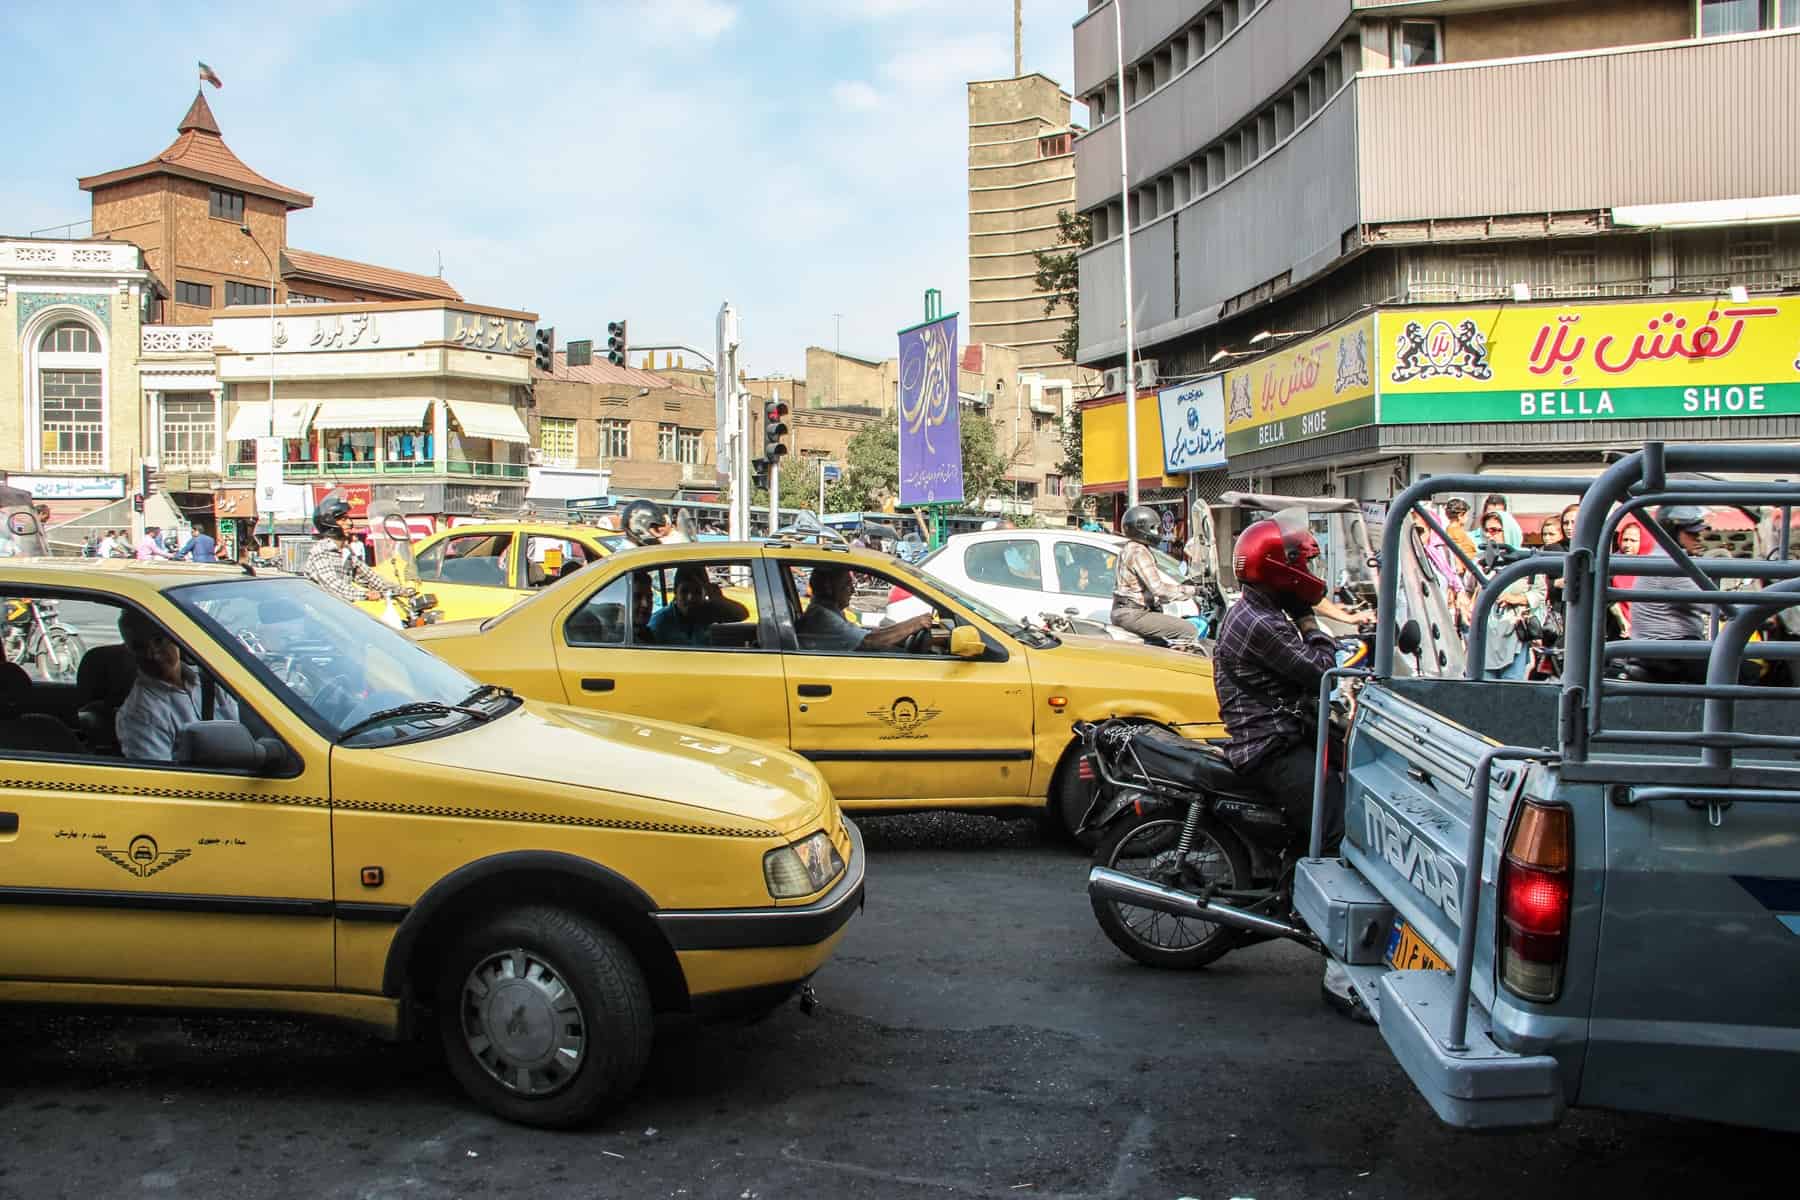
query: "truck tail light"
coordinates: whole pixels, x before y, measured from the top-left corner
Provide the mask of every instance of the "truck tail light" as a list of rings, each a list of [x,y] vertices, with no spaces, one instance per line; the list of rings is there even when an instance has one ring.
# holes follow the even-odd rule
[[[1572,893],[1572,824],[1568,808],[1525,803],[1509,838],[1500,872],[1500,975],[1505,987],[1523,999],[1543,1003],[1554,1001],[1560,992],[1567,949]]]

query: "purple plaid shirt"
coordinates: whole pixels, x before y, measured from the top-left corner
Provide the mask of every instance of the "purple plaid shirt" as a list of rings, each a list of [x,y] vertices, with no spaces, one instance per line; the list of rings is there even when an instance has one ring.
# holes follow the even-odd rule
[[[1250,770],[1285,739],[1305,734],[1305,728],[1297,713],[1316,709],[1319,686],[1325,672],[1336,664],[1336,644],[1330,636],[1318,630],[1302,635],[1295,623],[1266,593],[1247,585],[1222,622],[1213,657],[1214,683],[1222,717],[1231,739],[1224,752],[1238,771]]]

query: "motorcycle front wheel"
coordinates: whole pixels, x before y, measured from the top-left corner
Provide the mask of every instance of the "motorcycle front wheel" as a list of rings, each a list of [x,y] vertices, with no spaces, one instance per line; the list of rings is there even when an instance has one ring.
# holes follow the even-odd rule
[[[34,657],[34,662],[42,678],[47,682],[65,683],[74,681],[85,649],[79,636],[66,628],[54,627],[47,629]]]
[[[1237,838],[1226,829],[1197,829],[1187,855],[1177,858],[1184,813],[1165,812],[1121,821],[1106,835],[1095,852],[1094,863],[1189,893],[1206,884],[1221,888],[1246,890],[1252,886],[1248,855]],[[1195,969],[1206,966],[1237,946],[1238,933],[1228,926],[1090,896],[1090,902],[1099,925],[1116,947],[1141,964],[1169,969]]]

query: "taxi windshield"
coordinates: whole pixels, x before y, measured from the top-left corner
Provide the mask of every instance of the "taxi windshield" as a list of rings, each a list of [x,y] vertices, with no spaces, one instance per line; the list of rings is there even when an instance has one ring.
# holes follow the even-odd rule
[[[912,566],[897,560],[888,567],[898,573],[911,576],[931,590],[938,592],[1013,637],[1018,637],[1025,628],[1020,622],[973,596],[935,577],[927,576]]]
[[[301,580],[243,579],[174,587],[166,593],[175,604],[214,634],[221,644],[316,729],[334,741],[359,746],[388,744],[439,734],[498,715],[513,703],[506,692],[484,688],[455,668],[368,615]]]

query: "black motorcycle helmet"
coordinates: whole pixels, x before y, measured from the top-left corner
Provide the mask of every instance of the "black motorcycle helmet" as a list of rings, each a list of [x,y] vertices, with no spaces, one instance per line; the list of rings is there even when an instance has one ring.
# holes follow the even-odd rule
[[[342,524],[350,513],[350,503],[340,492],[333,491],[320,500],[314,509],[313,520],[316,530],[322,535],[342,537],[347,536]]]
[[[621,515],[621,528],[626,537],[636,545],[651,545],[660,543],[660,536],[656,531],[666,529],[669,525],[669,518],[662,507],[649,500],[639,499],[626,505]]]
[[[1159,514],[1151,507],[1144,505],[1136,505],[1127,510],[1121,519],[1121,530],[1128,539],[1147,545],[1153,545],[1160,535],[1161,523]]]

